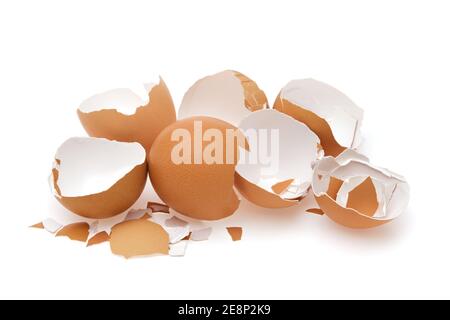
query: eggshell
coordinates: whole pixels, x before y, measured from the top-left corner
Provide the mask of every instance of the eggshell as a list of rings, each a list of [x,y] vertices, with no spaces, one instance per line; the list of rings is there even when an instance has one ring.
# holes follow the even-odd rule
[[[159,203],[153,202],[148,202],[147,204],[147,208],[151,210],[153,212],[162,212],[169,213],[169,208],[167,205]]]
[[[259,206],[270,208],[279,208],[292,206],[298,203],[307,192],[311,184],[313,171],[312,164],[320,155],[320,149],[318,149],[319,139],[307,126],[284,114],[275,110],[260,110],[252,113],[245,118],[239,126],[247,140],[249,150],[240,149],[240,159],[236,169],[235,186],[246,199]],[[278,163],[277,167],[268,170],[268,166],[264,165],[260,156],[262,145],[266,145],[274,147],[270,156],[265,152],[272,164]],[[250,160],[255,158],[257,161]]]
[[[320,160],[315,167],[312,187],[319,207],[329,218],[342,225],[352,228],[369,228],[382,225],[398,217],[406,209],[409,198],[409,186],[403,177],[388,170],[371,165],[366,158],[351,150],[347,150],[337,157],[326,157]]]
[[[184,256],[187,248],[188,241],[184,240],[181,241],[174,244],[170,244],[169,253],[170,256],[175,257],[180,257]]]
[[[110,235],[105,231],[101,231],[93,236],[93,237],[87,240],[87,244],[86,245],[87,247],[99,244],[106,242],[108,242],[110,238]]]
[[[228,227],[226,228],[233,242],[234,241],[240,241],[242,237],[242,233],[243,233],[242,227]]]
[[[80,223],[75,223],[67,225],[60,229],[56,234],[57,238],[59,236],[65,236],[71,239],[71,240],[84,242],[87,240],[89,233],[89,224],[85,222],[78,222]]]
[[[164,129],[155,141],[148,157],[150,179],[157,194],[170,208],[188,217],[204,220],[216,220],[229,216],[238,208],[239,200],[233,189],[235,166],[238,158],[237,139],[233,138],[233,143],[227,143],[225,137],[223,140],[223,153],[231,152],[234,156],[228,164],[225,158],[222,164],[218,163],[207,164],[203,160],[201,164],[194,163],[197,156],[194,148],[194,139],[199,136],[194,134],[196,124],[201,124],[202,132],[213,128],[224,137],[230,132],[237,132],[235,127],[223,121],[207,117],[193,117],[186,119],[180,120]],[[180,142],[172,140],[172,135],[180,129],[191,137],[192,144],[191,153],[188,157],[191,163],[183,163],[175,164],[171,158],[174,149]],[[210,143],[203,140],[198,144],[204,151]]]
[[[111,251],[115,254],[123,256],[126,258],[137,256],[156,254],[169,254],[169,237],[165,230],[158,224],[147,220],[138,219],[123,222],[114,226],[112,229],[110,237],[110,243]]]
[[[361,140],[360,128],[363,120],[363,110],[357,106],[346,96],[341,92],[327,84],[313,79],[291,80],[286,86],[282,88],[274,104],[274,109],[280,111],[289,115],[306,125],[319,136],[325,155],[336,156],[348,148],[356,149]]]
[[[125,211],[139,198],[145,186],[147,174],[146,154],[144,148],[138,143],[131,143],[112,141],[100,138],[71,138],[62,144],[56,153],[54,166],[49,180],[52,192],[61,204],[69,210],[83,217],[98,219],[111,217]]]
[[[138,142],[142,144],[148,152],[156,136],[167,126],[176,121],[176,114],[173,102],[169,90],[161,77],[158,84],[151,84],[146,86],[148,90],[144,92],[145,97],[141,98],[138,94],[129,89],[124,88],[107,91],[93,96],[83,101],[77,111],[80,120],[87,133],[93,137],[99,137],[126,142]]]
[[[240,121],[253,111],[263,109],[268,107],[267,99],[264,92],[260,90],[255,82],[241,73],[231,70],[226,70],[199,80],[186,92],[184,96],[178,112],[179,119],[188,118],[194,116],[204,116],[213,117],[227,122],[235,126],[239,125]]]

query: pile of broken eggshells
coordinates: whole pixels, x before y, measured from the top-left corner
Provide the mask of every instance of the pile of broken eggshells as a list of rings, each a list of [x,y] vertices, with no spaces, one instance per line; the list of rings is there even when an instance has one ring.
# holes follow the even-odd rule
[[[185,93],[177,117],[169,90],[161,78],[158,83],[143,86],[141,95],[129,89],[115,89],[95,95],[82,102],[77,111],[81,122],[90,137],[69,138],[57,150],[49,181],[52,193],[63,206],[80,218],[77,222],[68,223],[58,216],[46,219],[32,227],[45,229],[53,234],[84,242],[89,246],[109,241],[112,252],[125,257],[159,254],[183,256],[189,241],[207,240],[212,231],[212,227],[194,228],[192,221],[214,221],[230,216],[238,209],[240,202],[239,194],[257,206],[275,209],[299,205],[307,197],[315,199],[315,205],[305,211],[327,216],[339,224],[353,228],[370,228],[384,224],[399,216],[406,208],[409,196],[409,186],[403,177],[386,169],[372,165],[367,158],[355,151],[361,141],[360,129],[364,112],[341,92],[326,84],[312,79],[294,80],[281,89],[271,109],[264,92],[250,79],[239,72],[228,70],[200,79]],[[171,154],[177,142],[172,139],[173,132],[180,128],[194,135],[196,121],[201,121],[203,129],[214,129],[224,133],[231,128],[247,138],[248,129],[276,129],[279,136],[277,154],[279,169],[272,172],[265,171],[262,163],[249,163],[240,160],[252,156],[255,140],[245,139],[246,145],[236,144],[237,156],[229,163],[178,164],[171,161]],[[141,195],[148,176],[157,195],[165,204],[149,202],[146,209],[130,209]],[[234,241],[242,239],[242,227],[231,227],[227,230]]]

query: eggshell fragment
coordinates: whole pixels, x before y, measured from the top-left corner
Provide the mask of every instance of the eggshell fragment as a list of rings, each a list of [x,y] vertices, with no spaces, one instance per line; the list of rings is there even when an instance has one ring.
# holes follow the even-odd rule
[[[154,213],[150,218],[150,220],[160,225],[168,233],[169,237],[169,241],[171,244],[176,243],[182,240],[189,235],[190,231],[190,227],[188,223],[180,219],[173,216],[163,213]]]
[[[199,80],[185,93],[178,113],[179,119],[188,118],[194,116],[204,116],[213,117],[228,122],[234,126],[238,126],[241,120],[253,111],[267,108],[268,104],[267,99],[263,91],[259,89],[255,82],[239,72],[231,70],[226,70]]]
[[[188,119],[180,120],[164,129],[155,141],[148,157],[150,179],[157,194],[169,207],[186,216],[197,219],[206,220],[215,220],[224,218],[234,213],[238,207],[239,200],[233,189],[235,168],[238,158],[238,140],[235,127],[223,121],[207,117],[193,117]],[[207,163],[203,155],[212,145],[217,154],[222,153],[221,162]],[[224,137],[222,143],[216,140],[208,141],[202,137],[207,131],[217,133],[220,137]],[[181,154],[186,161],[174,163],[173,152],[177,156]],[[184,134],[180,140],[172,138],[178,133]],[[183,146],[184,142],[188,143],[180,153],[179,145]],[[231,132],[232,134],[228,142],[226,138]]]
[[[336,156],[348,148],[356,148],[359,144],[361,140],[360,128],[363,120],[363,110],[357,106],[346,96],[336,89],[325,83],[313,79],[291,80],[286,86],[282,88],[274,104],[274,109],[278,110],[291,116],[306,125],[319,136],[325,155]]]
[[[153,202],[149,202],[147,203],[147,207],[149,210],[150,208],[152,212],[162,212],[169,213],[169,208],[167,205],[159,203]]]
[[[150,84],[145,86],[145,92],[140,96],[135,92],[129,89],[122,88],[108,91],[95,95],[83,101],[78,109],[78,115],[82,124],[89,135],[95,137],[99,137],[126,142],[140,142],[148,152],[156,136],[168,125],[176,121],[176,114],[173,102],[168,89],[161,77],[158,84]]]
[[[313,190],[318,204],[325,214],[337,223],[353,228],[370,228],[384,224],[396,218],[406,209],[409,198],[409,186],[403,177],[386,169],[373,166],[362,156],[349,149],[336,158],[326,157],[319,161],[314,169]]]
[[[131,209],[128,213],[124,220],[126,221],[130,220],[143,219],[147,219],[151,217],[151,213],[152,213],[151,209]]]
[[[186,250],[188,242],[189,241],[183,240],[174,244],[170,244],[169,255],[173,257],[181,257],[185,255]]]
[[[187,222],[182,220],[177,217],[174,216],[169,219],[166,220],[165,223],[166,226],[169,227],[175,228],[176,227],[184,227],[188,225],[188,223]]]
[[[111,217],[125,211],[139,198],[145,186],[147,174],[146,155],[144,148],[139,143],[129,143],[113,141],[100,138],[71,138],[62,144],[56,153],[54,166],[49,181],[53,193],[60,203],[69,210],[81,216],[98,219]]]
[[[252,113],[243,120],[239,127],[247,139],[250,150],[240,149],[240,158],[236,169],[235,186],[246,199],[259,206],[270,208],[279,208],[293,206],[306,195],[312,180],[312,163],[317,160],[320,155],[320,149],[318,149],[319,139],[307,126],[284,114],[275,110],[260,110]]]
[[[43,221],[42,223],[46,231],[51,232],[49,233],[54,233],[61,229],[64,226],[62,225],[53,219],[52,218],[48,218],[44,220]]]
[[[210,227],[202,229],[192,231],[190,235],[190,240],[197,241],[204,241],[208,240],[212,232],[212,228]]]
[[[169,237],[167,233],[159,224],[147,220],[140,219],[123,222],[113,227],[110,237],[110,241],[111,251],[115,254],[123,256],[126,258],[137,256],[149,255],[158,253],[163,254],[168,254],[169,248]]]
[[[86,242],[87,239],[89,234],[89,224],[84,222],[78,222],[80,223],[75,223],[67,225],[60,229],[56,234],[57,238],[59,236],[65,236],[71,239],[72,240],[77,241]]]
[[[240,241],[242,237],[242,233],[243,231],[241,227],[227,227],[227,230],[229,234],[232,239],[232,241]]]
[[[92,238],[88,239],[87,243],[87,247],[99,244],[106,242],[108,242],[110,238],[110,236],[105,230],[94,235]]]
[[[37,223],[33,225],[30,226],[30,228],[44,229],[44,226],[42,222],[38,222],[40,223]]]
[[[311,209],[307,209],[306,212],[319,215],[323,215],[324,214],[322,210],[319,208],[309,208]]]

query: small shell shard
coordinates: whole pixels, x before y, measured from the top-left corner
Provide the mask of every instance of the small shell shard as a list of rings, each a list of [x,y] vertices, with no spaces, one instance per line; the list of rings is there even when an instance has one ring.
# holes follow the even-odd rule
[[[166,205],[161,203],[153,202],[148,202],[147,204],[147,208],[152,210],[152,212],[160,212],[169,213],[169,207]]]
[[[56,232],[63,227],[62,225],[53,219],[52,218],[48,218],[44,220],[43,221],[42,223],[45,229],[46,230],[51,233],[55,233]]]
[[[233,242],[234,241],[240,241],[242,237],[242,233],[243,233],[242,227],[228,227],[226,228]]]
[[[89,234],[89,224],[84,222],[78,222],[80,223],[75,223],[67,225],[60,229],[56,234],[57,237],[61,236],[65,236],[74,241],[86,242],[87,239]]]
[[[198,230],[195,230],[191,232],[190,240],[197,241],[203,241],[208,240],[212,232],[212,228],[210,227],[202,229]]]
[[[107,232],[103,231],[102,232],[95,234],[92,238],[88,239],[86,246],[88,247],[106,242],[108,242],[110,238],[110,236]]]

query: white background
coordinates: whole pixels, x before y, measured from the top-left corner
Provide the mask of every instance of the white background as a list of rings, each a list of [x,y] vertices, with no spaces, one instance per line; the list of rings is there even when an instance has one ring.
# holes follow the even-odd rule
[[[450,298],[450,233],[448,148],[450,51],[448,36],[450,25],[448,1],[243,1],[23,1],[0,1],[0,100],[1,120],[0,298],[179,298],[184,299],[237,298]],[[302,214],[300,209],[264,210],[244,202],[231,223],[245,225],[244,239],[234,244],[218,232],[211,241],[189,245],[185,258],[156,257],[127,260],[110,254],[108,244],[87,248],[80,243],[53,237],[45,231],[26,228],[61,208],[48,192],[47,179],[55,150],[67,137],[85,135],[75,112],[80,101],[102,88],[113,88],[129,82],[145,82],[160,73],[168,84],[177,105],[190,85],[201,77],[229,68],[241,71],[256,81],[272,102],[281,87],[291,79],[311,77],[330,83],[346,93],[365,110],[363,150],[375,164],[387,167],[406,176],[411,186],[411,200],[407,212],[393,223],[373,230],[355,231],[338,226],[325,217]],[[149,187],[141,202],[157,199]]]

